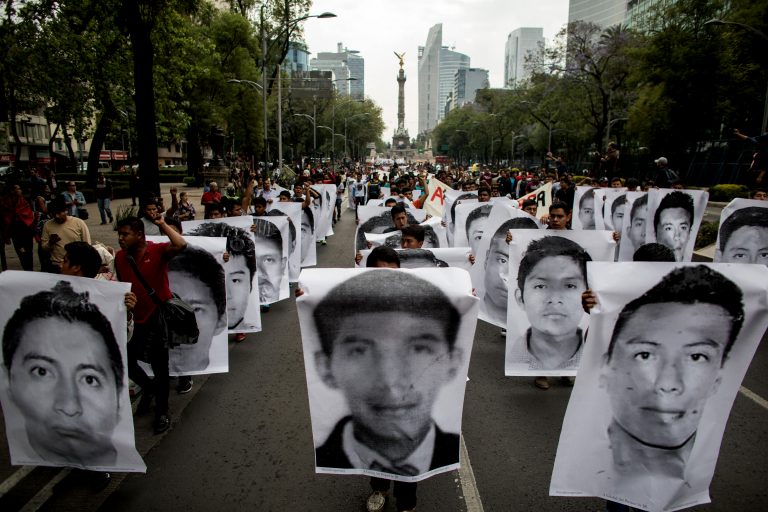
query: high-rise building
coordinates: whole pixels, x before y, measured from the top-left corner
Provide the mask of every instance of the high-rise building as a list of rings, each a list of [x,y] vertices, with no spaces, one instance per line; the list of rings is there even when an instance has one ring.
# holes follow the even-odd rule
[[[568,23],[579,20],[595,23],[603,28],[607,28],[611,26],[624,23],[627,4],[627,0],[569,0],[569,8]]]
[[[342,43],[337,43],[337,52],[319,52],[316,59],[312,59],[310,66],[312,70],[327,71],[333,72],[337,90],[341,94],[350,96],[356,99],[364,99],[365,94],[364,79],[364,71],[365,69],[364,58],[359,55],[359,51],[347,49]],[[350,78],[354,78],[354,80],[347,80]]]
[[[437,24],[430,28],[427,39],[427,45],[418,47],[419,133],[432,130],[439,121],[444,118],[449,94],[453,92],[456,72],[460,69],[467,69],[470,65],[470,59],[467,55],[454,51],[450,48],[442,45],[442,24]]]
[[[291,41],[289,44],[289,48],[282,65],[284,71],[292,75],[295,72],[305,72],[310,70],[310,55],[305,44],[297,41]]]
[[[439,72],[440,52],[442,45],[442,24],[437,24],[429,29],[426,45],[418,47],[418,102],[419,106],[418,129],[419,133],[423,133],[432,129],[437,123],[439,112],[439,85],[440,81]]]
[[[454,88],[450,100],[450,106],[448,110],[459,108],[465,104],[474,102],[477,90],[490,87],[488,70],[477,68],[458,69],[454,78]]]
[[[470,57],[466,55],[452,50],[447,47],[442,47],[440,50],[439,71],[438,122],[445,118],[445,107],[449,96],[454,90],[456,73],[470,68]],[[456,96],[453,101],[456,101]]]
[[[655,14],[654,10],[658,7],[668,6],[675,3],[677,0],[628,0],[626,10],[625,21],[626,27],[644,31],[654,30],[652,15]]]
[[[530,77],[530,73],[525,64],[528,56],[536,53],[544,45],[543,28],[523,27],[510,32],[508,36],[505,48],[504,77],[504,87],[512,87],[526,80]]]

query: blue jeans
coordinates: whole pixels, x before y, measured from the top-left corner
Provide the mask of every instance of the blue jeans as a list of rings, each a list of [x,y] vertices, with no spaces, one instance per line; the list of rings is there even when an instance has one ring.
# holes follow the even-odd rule
[[[107,198],[103,199],[97,199],[97,204],[101,219],[102,224],[106,224],[107,215],[111,223],[113,220],[113,216],[110,207],[110,199]]]

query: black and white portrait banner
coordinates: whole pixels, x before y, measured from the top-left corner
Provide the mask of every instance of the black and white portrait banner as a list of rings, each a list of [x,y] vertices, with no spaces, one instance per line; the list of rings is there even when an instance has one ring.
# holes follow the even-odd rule
[[[619,244],[619,255],[618,260],[631,262],[635,253],[640,247],[646,243],[646,225],[648,221],[648,193],[635,191],[626,193],[626,204],[622,221],[622,225],[621,236]]]
[[[482,238],[493,204],[489,202],[481,202],[473,201],[471,202],[462,202],[456,206],[455,213],[455,226],[453,243],[453,247],[470,247],[475,254]]]
[[[598,188],[594,190],[596,211],[595,218],[595,229],[615,231],[621,233],[627,201],[626,196],[627,190],[624,186],[619,188]]]
[[[653,189],[648,192],[648,222],[646,222],[646,243],[657,242],[668,247],[673,250],[676,261],[691,261],[693,251],[697,234],[703,218],[708,200],[708,192],[703,190],[687,190]]]
[[[577,186],[575,191],[571,225],[573,230],[596,230],[596,217],[600,214],[602,205],[598,203],[595,197],[596,188],[584,186]]]
[[[510,230],[529,229],[538,230],[542,227],[538,220],[529,214],[506,203],[495,203],[485,226],[485,230],[475,253],[475,262],[470,271],[473,284],[478,295],[481,299],[479,314],[480,319],[501,327],[505,327],[507,321],[509,255],[509,246],[506,241],[507,234]]]
[[[169,375],[174,376],[219,373],[228,372],[227,307],[228,292],[224,256],[227,241],[225,237],[186,236],[187,248],[171,260],[168,265],[168,276],[170,289],[194,309],[199,331],[198,343],[178,346],[169,350]],[[145,239],[156,243],[167,242],[167,238],[163,236],[149,236]],[[148,375],[153,376],[150,364],[142,363],[142,367]]]
[[[127,314],[124,295],[131,290],[131,284],[34,272],[7,271],[0,273],[0,329],[3,334],[2,367],[0,371],[0,396],[12,465],[68,466],[97,471],[116,472],[146,472],[146,467],[135,447],[133,419],[129,395],[126,347],[127,341]]]
[[[475,329],[478,300],[472,295],[470,278],[466,271],[455,268],[401,270],[372,268],[368,269],[309,269],[303,271],[299,283],[305,293],[297,301],[303,343],[317,473],[361,474],[411,482],[458,468],[461,419],[467,372]]]
[[[768,265],[768,202],[759,200],[753,200],[738,198],[732,201],[722,210],[714,258],[714,262],[737,263],[748,263]]]
[[[358,208],[358,218],[359,222],[356,229],[355,242],[355,251],[363,250],[367,248],[366,241],[366,234],[396,233],[399,237],[399,231],[395,226],[390,207],[364,205]],[[405,215],[407,224],[416,224],[420,221],[414,214],[418,215],[420,219],[424,220],[424,214],[422,210],[406,209]],[[396,244],[399,245],[399,239]]]
[[[708,492],[729,413],[747,369],[768,324],[768,269],[761,265],[626,262],[627,263],[588,263],[588,280],[599,304],[591,312],[589,337],[562,427],[550,488],[550,496],[597,496],[650,512],[673,511],[711,501]]]
[[[245,333],[261,331],[259,284],[261,280],[258,270],[254,235],[251,231],[252,218],[249,214],[241,217],[230,217],[219,219],[188,221],[182,222],[184,236],[227,237],[226,250],[230,258],[224,265],[226,276],[228,333]]]
[[[256,257],[259,279],[259,291],[261,304],[266,305],[288,298],[290,294],[289,285],[289,269],[288,262],[291,238],[288,216],[254,216],[252,220],[253,224],[251,229],[254,235]]]
[[[302,224],[303,218],[301,203],[295,202],[274,202],[268,214],[270,216],[275,216],[286,215],[289,221],[288,224],[290,239],[289,246],[289,257],[288,261],[289,277],[290,282],[296,282],[301,271],[302,257],[304,250],[304,228]]]
[[[472,202],[477,202],[477,191],[471,191],[447,190],[445,198],[445,206],[443,219],[446,223],[447,231],[447,235],[449,246],[454,247],[454,242],[456,208],[458,204]]]
[[[401,268],[434,268],[457,267],[469,271],[472,265],[469,259],[470,253],[469,248],[437,248],[423,249],[396,249],[400,260]],[[363,257],[361,261],[356,267],[364,269],[367,265],[367,258],[372,250],[365,250],[360,252]]]
[[[611,231],[515,230],[509,248],[510,256],[508,286],[507,333],[505,360],[505,376],[575,376],[582,353],[588,318],[582,307],[582,293],[589,287],[587,277],[587,261],[614,261],[615,245]]]
[[[335,205],[336,189],[336,185],[328,184],[317,184],[310,187],[318,193],[318,197],[311,200],[310,207],[312,208],[315,219],[315,234],[317,240],[321,240],[333,234],[332,224],[333,212]]]

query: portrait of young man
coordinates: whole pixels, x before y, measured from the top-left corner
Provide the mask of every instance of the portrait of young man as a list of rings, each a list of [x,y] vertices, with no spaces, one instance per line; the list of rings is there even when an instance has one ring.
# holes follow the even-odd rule
[[[71,276],[63,277],[49,274],[8,271],[0,275],[0,289],[6,299],[1,312],[3,365],[0,380],[0,389],[12,464],[70,466],[101,471],[145,471],[145,467],[134,447],[134,434],[130,403],[128,399],[125,351],[127,326],[124,299],[128,285]]]
[[[454,234],[455,235],[454,244],[455,247],[470,247],[472,251],[472,255],[476,253],[485,230],[486,223],[494,206],[487,202],[482,203],[478,202],[466,205],[462,204],[457,207],[457,229]]]
[[[297,282],[301,269],[302,254],[303,244],[302,237],[304,233],[302,226],[303,221],[302,216],[302,209],[300,204],[289,202],[279,202],[274,204],[272,209],[268,212],[267,216],[275,216],[286,215],[289,221],[288,224],[290,237],[288,263],[289,267],[289,276],[290,282]]]
[[[184,232],[190,236],[223,237],[227,239],[226,250],[230,258],[224,265],[226,280],[226,295],[228,332],[235,333],[257,332],[261,330],[261,321],[259,307],[260,300],[259,296],[258,279],[255,245],[253,235],[249,232],[253,219],[249,216],[222,219],[216,222],[208,221],[191,221],[183,222]]]
[[[278,217],[254,217],[251,230],[255,238],[255,252],[258,271],[258,283],[261,305],[268,305],[288,297],[288,247],[289,239],[288,220],[286,216]]]
[[[663,197],[654,213],[654,234],[657,242],[669,247],[674,251],[676,261],[684,261],[687,246],[693,229],[694,213],[694,201],[690,195],[681,191],[673,191]]]
[[[751,200],[739,199],[733,201],[722,211],[714,262],[737,263],[748,263],[768,265],[768,208],[764,207],[765,202],[760,200]]]
[[[171,375],[192,375],[228,371],[227,356],[227,306],[226,275],[220,259],[204,248],[196,246],[196,237],[189,237],[187,249],[169,263],[169,282],[172,291],[193,308],[199,329],[198,343],[171,348],[169,352],[169,366]]]
[[[632,261],[632,256],[637,249],[646,243],[646,221],[648,217],[648,192],[628,192],[626,196],[627,201],[621,234],[619,257],[619,261]]]
[[[471,341],[468,336],[475,328],[466,321],[476,315],[476,298],[471,296],[471,282],[466,271],[455,269],[394,270],[390,269],[350,270],[335,277],[314,269],[302,274],[302,285],[308,292],[298,300],[308,379],[318,472],[343,472],[381,476],[402,481],[417,481],[433,474],[456,468],[458,463],[460,413]],[[317,295],[313,304],[303,304],[313,289]],[[372,325],[386,325],[387,329],[371,329]]]
[[[549,375],[574,375],[578,367],[585,334],[580,326],[585,317],[580,296],[588,288],[586,264],[592,257],[577,243],[561,236],[545,236],[528,244],[518,268],[514,297],[515,303],[525,314],[529,327],[522,335],[508,343],[506,361],[507,375],[516,375],[514,369],[521,368],[526,375],[528,371],[535,371],[537,376],[545,372]],[[516,335],[513,328],[510,338]]]
[[[577,187],[576,196],[574,206],[578,208],[575,212],[576,221],[572,223],[574,229],[591,230],[595,230],[595,215],[600,211],[595,208],[602,208],[601,204],[598,205],[595,199],[595,188]]]
[[[489,246],[484,262],[483,287],[484,291],[481,312],[482,319],[501,327],[505,327],[507,323],[507,311],[509,287],[509,244],[505,241],[510,230],[532,229],[539,230],[536,220],[526,217],[521,217],[505,221],[496,229],[491,238]]]
[[[649,511],[674,510],[710,501],[708,492],[727,418],[749,362],[768,324],[764,295],[768,280],[768,269],[762,266],[748,269],[741,265],[654,263],[590,264],[588,271],[591,289],[599,299],[600,310],[591,312],[589,342],[585,346],[580,371],[565,418],[550,489],[552,495],[593,495]]]

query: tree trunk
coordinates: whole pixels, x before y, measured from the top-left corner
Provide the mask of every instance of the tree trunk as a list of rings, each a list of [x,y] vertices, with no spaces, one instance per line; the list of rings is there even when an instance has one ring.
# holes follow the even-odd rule
[[[61,124],[57,124],[49,139],[48,146],[49,156],[51,159],[51,163],[54,173],[56,170],[56,157],[53,146],[53,143],[60,128]]]
[[[202,185],[203,179],[202,175],[203,165],[202,151],[201,149],[199,133],[199,128],[197,122],[191,122],[187,131],[187,159],[188,175],[194,176],[198,186]]]
[[[68,152],[70,161],[72,162],[76,162],[76,156],[73,149],[72,144],[72,140],[68,132],[66,124],[62,124],[62,131],[64,138],[64,142]]]
[[[127,19],[133,54],[136,119],[136,127],[140,185],[140,200],[142,204],[148,193],[159,197],[160,193],[158,161],[155,102],[153,76],[154,49],[151,39],[152,21],[143,19],[141,9],[147,7],[135,2],[126,2]]]
[[[87,178],[87,183],[94,187],[97,181],[100,157],[100,153],[113,122],[114,117],[117,113],[114,109],[114,105],[105,105],[105,109],[99,119],[92,141],[88,157]]]

